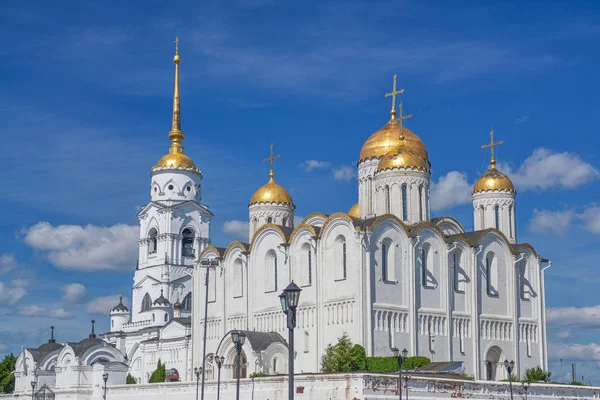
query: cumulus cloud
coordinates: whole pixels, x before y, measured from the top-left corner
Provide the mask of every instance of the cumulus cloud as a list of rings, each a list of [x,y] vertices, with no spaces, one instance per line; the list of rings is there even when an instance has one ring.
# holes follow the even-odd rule
[[[325,169],[330,167],[331,163],[326,161],[308,160],[305,161],[299,164],[299,167],[303,169],[308,172],[312,171],[314,169]]]
[[[529,114],[526,114],[520,117],[515,120],[515,124],[522,124],[527,122],[529,118]]]
[[[81,284],[77,283],[72,283],[74,284],[69,284],[61,286],[61,290],[63,293],[62,300],[66,302],[71,304],[84,302],[87,297],[87,292],[85,286]]]
[[[112,295],[108,296],[98,297],[91,300],[87,303],[86,309],[89,314],[108,315],[112,309],[119,303],[119,295]],[[123,298],[123,303],[129,308],[129,302],[127,298]]]
[[[21,287],[11,287],[1,282],[0,283],[0,307],[8,305],[13,305],[19,302],[27,293],[25,289]]]
[[[108,227],[89,225],[84,226],[74,225],[63,225],[53,226],[47,222],[40,222],[35,225],[26,229],[22,232],[25,243],[45,255],[54,266],[64,269],[73,269],[83,271],[112,270],[127,270],[133,268],[137,256],[139,228],[135,226],[119,224]]]
[[[547,309],[547,323],[557,326],[576,327],[583,329],[591,329],[600,328],[600,305],[588,307],[575,307],[553,308]]]
[[[556,334],[556,336],[560,339],[568,339],[570,336],[570,332],[568,331],[561,331]]]
[[[595,343],[583,344],[569,343],[571,344],[564,344],[550,343],[549,345],[550,349],[548,353],[550,357],[556,360],[561,359],[561,358],[576,361],[580,360],[593,361],[600,361],[600,345]]]
[[[571,210],[554,211],[534,209],[533,216],[529,222],[529,228],[532,232],[541,233],[546,233],[559,236],[565,233],[571,225],[576,214]]]
[[[249,228],[249,221],[232,220],[224,222],[222,230],[227,233],[236,238],[244,240],[248,240]]]
[[[62,308],[46,308],[40,307],[36,305],[31,305],[19,309],[17,312],[20,315],[27,316],[31,316],[48,317],[60,319],[68,319],[73,318],[73,314],[67,311]]]
[[[17,266],[17,263],[15,258],[13,254],[8,254],[4,253],[6,254],[0,254],[0,275],[5,273],[13,269]]]
[[[437,211],[444,209],[448,209],[458,205],[470,203],[471,201],[471,194],[473,185],[468,183],[466,173],[457,171],[452,171],[441,177],[437,183],[433,182],[431,188],[431,206],[432,210]]]
[[[550,150],[543,148],[537,148],[523,163],[516,171],[512,171],[508,165],[504,164],[501,167],[502,171],[508,175],[519,190],[523,191],[536,189],[543,190],[553,189],[557,188],[562,189],[573,189],[588,183],[596,179],[600,176],[600,172],[590,164],[583,161],[578,154],[566,152],[558,153],[554,153]]]
[[[18,279],[14,279],[11,281],[11,285],[14,287],[19,288],[23,288],[29,286],[31,283],[31,281],[27,279],[19,278]]]
[[[353,168],[349,166],[342,166],[333,170],[333,175],[335,179],[339,181],[350,182],[356,175],[354,168]]]
[[[596,234],[600,234],[600,207],[595,205],[587,208],[582,213],[577,216],[584,224],[584,229],[592,233]]]

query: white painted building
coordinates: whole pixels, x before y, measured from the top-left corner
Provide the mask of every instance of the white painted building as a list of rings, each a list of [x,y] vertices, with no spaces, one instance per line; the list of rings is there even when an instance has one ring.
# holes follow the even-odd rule
[[[531,245],[517,243],[516,192],[510,179],[496,169],[493,154],[490,168],[476,183],[472,194],[475,232],[466,232],[458,221],[451,217],[430,218],[430,162],[424,142],[413,132],[403,126],[402,105],[399,119],[394,106],[390,121],[366,140],[358,156],[358,202],[346,213],[312,213],[294,227],[295,206],[291,195],[275,181],[272,160],[269,181],[254,193],[249,204],[249,235],[247,243],[235,241],[221,248],[210,245],[209,231],[212,214],[201,202],[201,171],[183,152],[179,102],[179,57],[176,53],[174,102],[170,152],[159,160],[150,173],[150,202],[140,210],[139,260],[134,277],[131,311],[120,301],[110,312],[110,331],[102,335],[110,355],[96,362],[126,364],[128,372],[140,383],[146,383],[159,358],[170,369],[176,369],[182,382],[194,380],[193,369],[202,366],[206,320],[206,378],[211,381],[217,378],[214,356],[225,357],[222,378],[233,379],[236,356],[229,331],[236,329],[244,330],[249,338],[243,347],[242,378],[256,371],[272,374],[287,373],[288,358],[286,322],[280,307],[279,294],[292,280],[302,288],[295,332],[295,364],[297,373],[317,373],[326,347],[346,332],[354,342],[364,346],[368,356],[390,356],[390,347],[406,348],[410,355],[426,356],[435,361],[462,361],[466,372],[478,379],[500,380],[506,377],[502,362],[514,359],[518,376],[530,367],[547,365],[543,266],[549,262],[539,257]],[[56,356],[66,347],[53,342],[36,349],[24,349],[17,363],[17,390],[26,390],[31,379],[28,370],[49,375],[48,385],[57,388],[78,387],[84,384],[75,374],[63,380],[54,366],[66,368]],[[74,353],[78,370],[93,366],[94,360]],[[218,265],[209,269],[208,284],[203,262]],[[205,295],[208,313],[205,321]]]

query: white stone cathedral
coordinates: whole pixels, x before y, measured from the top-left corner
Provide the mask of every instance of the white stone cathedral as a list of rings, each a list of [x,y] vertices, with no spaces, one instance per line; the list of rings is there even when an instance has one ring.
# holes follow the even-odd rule
[[[358,157],[358,202],[344,212],[327,215],[317,212],[308,215],[298,226],[294,225],[295,203],[287,190],[275,182],[272,151],[269,181],[251,196],[249,206],[249,234],[247,242],[235,241],[221,248],[210,244],[209,228],[213,214],[201,202],[201,171],[183,151],[179,107],[179,56],[176,52],[174,103],[170,150],[151,170],[150,201],[140,212],[139,260],[134,276],[131,311],[121,302],[110,312],[110,332],[104,334],[103,362],[126,363],[129,373],[139,382],[147,382],[159,359],[183,381],[195,380],[194,368],[202,366],[204,329],[206,324],[206,379],[217,379],[215,357],[225,357],[221,379],[235,378],[236,354],[231,339],[231,330],[244,330],[247,336],[242,355],[242,378],[254,372],[287,373],[288,357],[286,320],[277,297],[292,280],[302,288],[298,310],[294,352],[296,372],[319,372],[321,358],[328,344],[334,344],[343,333],[365,348],[368,356],[391,356],[391,347],[406,348],[410,356],[425,356],[434,361],[463,361],[464,371],[478,379],[506,379],[503,360],[514,360],[517,376],[532,366],[547,367],[544,278],[543,267],[549,261],[541,258],[530,244],[517,243],[516,192],[510,179],[495,167],[493,131],[491,137],[492,158],[489,170],[476,182],[472,194],[475,232],[466,232],[461,224],[451,216],[430,218],[431,165],[424,142],[403,124],[402,103],[399,117],[393,105],[389,122],[366,139]],[[68,369],[59,355],[67,351],[53,341],[36,349],[24,349],[17,363],[17,387],[27,388],[27,369],[60,371]],[[71,356],[82,372],[100,358]],[[54,378],[55,385],[77,386],[77,382]]]

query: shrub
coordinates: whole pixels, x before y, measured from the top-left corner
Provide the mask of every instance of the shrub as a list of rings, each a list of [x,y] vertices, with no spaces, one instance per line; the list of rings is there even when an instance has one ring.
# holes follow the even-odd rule
[[[523,380],[527,382],[548,382],[551,376],[551,372],[545,371],[539,366],[534,368],[530,368],[526,369]]]
[[[259,372],[255,372],[249,375],[249,378],[265,377],[268,376],[267,373],[261,371]]]
[[[149,383],[152,383],[165,382],[166,378],[166,367],[164,363],[163,365],[159,359],[158,361],[156,370],[152,373],[149,379]]]
[[[356,344],[351,348],[350,355],[351,359],[350,366],[351,371],[367,371],[367,361],[366,352],[363,346]]]
[[[414,370],[421,367],[431,363],[431,360],[429,358],[421,356],[415,356],[411,357],[408,357],[404,360],[402,364],[402,368],[406,370]]]
[[[378,372],[382,373],[398,371],[398,365],[396,357],[367,357],[367,371],[372,372]],[[417,356],[412,357],[408,357],[402,362],[402,370],[413,370],[430,363],[431,361],[427,357]]]
[[[346,332],[338,339],[338,343],[334,345],[329,344],[326,349],[325,354],[323,354],[321,361],[321,372],[350,372],[352,364],[352,343]]]
[[[126,384],[137,384],[137,382],[135,378],[129,373],[126,378]]]

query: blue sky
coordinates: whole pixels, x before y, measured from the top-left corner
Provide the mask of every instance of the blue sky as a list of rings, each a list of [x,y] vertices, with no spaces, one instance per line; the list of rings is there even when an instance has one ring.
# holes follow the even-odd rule
[[[21,343],[31,347],[47,336],[47,325],[56,324],[58,340],[78,340],[88,334],[90,318],[98,318],[101,330],[108,328],[108,317],[100,313],[122,293],[129,298],[135,258],[136,212],[148,199],[150,167],[167,151],[172,97],[174,37],[180,36],[182,121],[185,151],[204,172],[203,200],[215,214],[211,235],[216,245],[238,238],[252,192],[268,179],[268,166],[262,163],[271,142],[281,157],[276,164],[277,180],[291,191],[300,217],[315,212],[346,211],[357,199],[356,182],[351,178],[363,141],[388,121],[390,102],[382,96],[390,90],[393,73],[404,90],[405,110],[415,116],[406,124],[424,140],[432,163],[434,215],[453,215],[472,230],[469,190],[478,176],[486,170],[490,154],[479,147],[489,140],[488,129],[493,125],[497,139],[506,141],[496,152],[503,171],[509,172],[518,189],[518,240],[532,243],[541,255],[554,261],[546,280],[551,368],[559,379],[559,359],[577,363],[579,374],[600,385],[600,344],[596,338],[600,324],[596,268],[600,242],[600,226],[597,117],[600,104],[597,66],[600,61],[600,6],[594,1],[460,2],[407,1],[335,2],[233,0],[223,7],[222,2],[113,2],[1,4],[0,9],[0,118],[3,123],[0,250],[0,318],[13,321],[0,327],[0,352],[19,351]],[[307,160],[320,161],[308,172]]]

